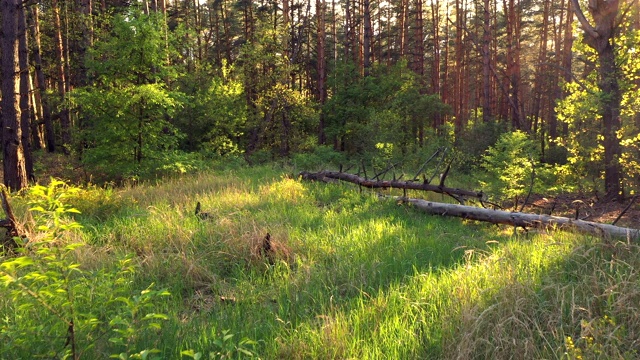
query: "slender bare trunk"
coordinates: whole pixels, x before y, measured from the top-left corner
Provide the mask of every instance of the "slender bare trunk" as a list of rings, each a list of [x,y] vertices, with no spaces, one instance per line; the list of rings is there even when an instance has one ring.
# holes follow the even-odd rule
[[[18,43],[18,25],[19,11],[23,11],[20,0],[0,0],[0,8],[2,15],[2,58],[1,62],[2,78],[2,97],[1,101],[2,113],[2,132],[4,184],[12,190],[20,190],[28,185],[22,142],[22,130],[20,125],[21,111],[19,100],[20,89]]]
[[[54,25],[54,49],[55,53],[56,69],[58,77],[57,81],[58,93],[63,103],[65,102],[66,93],[67,85],[66,87],[65,59],[61,24],[58,5],[58,0],[53,0],[52,6]],[[59,114],[62,131],[62,145],[64,154],[69,154],[69,146],[71,141],[70,128],[70,122],[68,109],[63,105]]]
[[[325,43],[325,0],[316,0],[317,32],[318,41],[317,50],[317,58],[318,86],[317,84],[318,92],[317,96],[320,107],[320,115],[318,131],[318,142],[321,146],[326,143],[325,128],[325,116],[323,107],[325,103],[327,94],[326,87],[326,66]]]
[[[371,63],[371,50],[372,30],[371,17],[370,0],[363,0],[364,25],[363,42],[363,62],[364,76],[368,76],[370,71]]]
[[[17,12],[18,16],[19,66],[19,88],[20,92],[19,101],[20,111],[21,141],[23,149],[25,162],[25,169],[28,180],[35,181],[30,135],[30,122],[31,118],[29,88],[29,63],[28,56],[27,27],[25,14],[23,6]]]
[[[45,133],[45,140],[47,151],[51,153],[55,151],[56,147],[55,140],[55,134],[50,106],[46,94],[45,79],[42,65],[40,36],[39,25],[39,17],[38,6],[31,6],[31,15],[29,18],[32,31],[31,31],[33,43],[33,54],[36,85],[37,89],[36,95],[42,109],[42,119],[44,123]]]

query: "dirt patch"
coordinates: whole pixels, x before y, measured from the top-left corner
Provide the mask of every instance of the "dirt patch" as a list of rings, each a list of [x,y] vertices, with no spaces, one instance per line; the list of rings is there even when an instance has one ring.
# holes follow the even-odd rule
[[[575,195],[568,195],[565,194],[555,197],[546,198],[541,196],[532,196],[529,200],[528,205],[524,207],[524,212],[535,213],[575,218],[577,213],[578,219],[608,224],[612,224],[621,214],[623,214],[616,223],[617,226],[636,228],[640,228],[640,198],[628,199],[622,202],[610,201],[611,202],[600,201],[594,197],[590,197]],[[634,203],[627,209],[631,201]]]

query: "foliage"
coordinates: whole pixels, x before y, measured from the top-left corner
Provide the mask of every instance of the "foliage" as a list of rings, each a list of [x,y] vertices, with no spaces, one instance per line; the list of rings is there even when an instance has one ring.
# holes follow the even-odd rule
[[[132,85],[120,88],[100,89],[82,89],[75,92],[74,99],[87,118],[81,140],[83,161],[97,173],[105,173],[110,176],[125,178],[137,177],[149,172],[149,168],[154,169],[153,165],[163,159],[166,153],[177,150],[180,134],[165,118],[173,113],[176,107],[180,106],[180,101],[174,93],[169,92],[159,84]]]
[[[326,169],[328,167],[336,168],[346,163],[346,157],[341,153],[328,146],[324,146],[320,145],[313,148],[313,152],[295,154],[292,158],[293,163],[297,169],[310,171]]]
[[[327,126],[326,133],[328,138],[336,139],[337,143],[342,144],[341,149],[352,155],[360,155],[376,152],[376,145],[380,143],[391,143],[396,146],[398,155],[405,155],[422,145],[419,138],[421,133],[426,139],[433,116],[438,114],[445,115],[450,109],[442,103],[438,96],[421,94],[417,81],[412,72],[406,70],[406,63],[401,62],[390,68],[374,68],[370,76],[359,78],[352,64],[343,64],[336,70],[337,74],[331,82],[334,93],[324,107]],[[428,142],[432,139],[423,140]]]
[[[165,155],[176,151],[183,135],[170,120],[185,103],[184,94],[172,90],[164,83],[174,75],[166,63],[168,53],[163,34],[160,16],[146,15],[134,11],[126,16],[118,15],[113,18],[113,35],[97,42],[87,62],[89,70],[97,80],[97,85],[74,90],[71,97],[83,117],[81,137],[77,140],[82,160],[93,172],[121,180],[146,176],[160,168],[166,169],[174,167],[181,173],[188,168],[177,163],[161,163],[172,157]]]
[[[27,198],[35,217],[37,233],[26,242],[19,256],[0,258],[0,279],[2,283],[0,307],[4,320],[0,328],[0,339],[3,343],[0,358],[29,358],[33,357],[66,358],[79,358],[81,353],[94,348],[101,348],[104,335],[119,351],[113,357],[122,359],[145,358],[160,351],[152,348],[143,350],[137,349],[137,340],[147,333],[160,328],[160,321],[167,319],[164,315],[153,312],[155,298],[168,295],[166,291],[152,291],[151,286],[130,300],[129,295],[134,269],[129,258],[119,259],[116,273],[103,269],[94,272],[83,269],[83,264],[77,262],[77,254],[83,243],[69,240],[73,232],[82,229],[79,223],[69,219],[67,214],[80,214],[66,202],[76,196],[80,189],[66,186],[63,182],[52,179],[47,187],[37,185],[30,188]]]
[[[244,95],[244,89],[242,83],[236,79],[234,68],[230,66],[223,66],[221,76],[210,76],[206,74],[198,73],[194,77],[201,77],[208,80],[200,88],[194,89],[184,89],[185,93],[192,94],[184,103],[184,107],[175,114],[175,125],[185,134],[181,147],[189,151],[200,150],[221,155],[242,153],[241,140],[246,131],[247,111],[247,106]],[[189,77],[187,80],[197,83],[196,79]]]
[[[600,190],[604,172],[602,164],[604,155],[603,136],[603,126],[599,106],[602,95],[597,87],[598,77],[595,71],[591,71],[587,76],[579,80],[564,85],[569,95],[557,104],[558,119],[568,125],[568,135],[553,140],[568,151],[568,160],[571,167],[569,180],[585,190]],[[622,93],[621,114],[622,127],[617,135],[621,146],[621,156],[617,159],[622,169],[624,192],[637,194],[640,169],[636,160],[639,154],[638,137],[640,106],[637,90],[637,83],[640,70],[640,57],[634,49],[640,38],[640,30],[629,28],[627,32],[622,30],[616,44],[616,61],[620,64],[621,75],[618,79]],[[581,43],[575,43],[575,51],[586,58],[591,64],[596,62],[594,50]],[[629,27],[629,24],[621,23],[622,28]]]
[[[208,353],[208,357],[203,358],[207,352],[196,352],[193,350],[185,350],[181,351],[180,356],[190,358],[195,360],[204,359],[231,359],[250,358],[257,357],[257,354],[252,351],[252,348],[258,343],[245,337],[236,342],[234,339],[234,334],[231,334],[229,330],[223,330],[219,335],[216,332],[214,327],[211,331],[211,338],[206,341],[211,343],[212,348]]]
[[[285,158],[295,152],[301,151],[310,136],[315,136],[318,122],[318,113],[315,101],[304,93],[296,84],[292,74],[298,71],[296,59],[286,56],[288,43],[289,29],[277,22],[273,25],[267,20],[270,8],[265,6],[260,9],[259,17],[262,21],[258,22],[252,36],[239,49],[239,69],[242,75],[248,109],[245,136],[243,146],[248,153],[261,152]]]
[[[464,173],[469,173],[477,168],[481,163],[482,157],[477,154],[484,154],[490,147],[495,145],[501,135],[505,134],[509,129],[505,126],[504,122],[498,121],[488,121],[490,122],[475,121],[468,124],[455,139],[456,164]]]
[[[502,134],[495,145],[491,146],[482,157],[481,167],[486,172],[480,186],[497,199],[509,198],[514,200],[514,206],[517,206],[518,198],[524,196],[530,191],[540,191],[547,188],[544,183],[540,181],[541,175],[546,175],[547,172],[539,162],[540,154],[537,144],[521,131],[516,131]]]

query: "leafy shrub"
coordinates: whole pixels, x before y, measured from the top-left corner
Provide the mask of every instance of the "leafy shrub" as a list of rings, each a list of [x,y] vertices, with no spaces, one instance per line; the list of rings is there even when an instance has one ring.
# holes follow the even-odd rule
[[[456,157],[459,169],[465,172],[470,172],[478,166],[482,162],[480,154],[484,154],[491,146],[495,145],[499,138],[506,131],[504,123],[497,121],[492,121],[488,122],[472,122],[460,133],[456,139]]]
[[[539,163],[540,152],[536,143],[523,132],[515,131],[501,135],[495,145],[490,147],[482,157],[481,167],[485,172],[481,185],[494,197],[498,199],[511,198],[516,205],[519,197],[527,194],[530,188],[534,186],[533,190],[541,190],[545,188],[542,183],[550,172]]]
[[[109,356],[121,359],[138,358],[148,358],[160,350],[139,345],[139,340],[147,333],[159,329],[166,316],[155,312],[155,300],[159,297],[170,295],[165,290],[154,290],[152,285],[137,293],[132,290],[134,268],[131,264],[131,259],[126,257],[117,261],[117,271],[102,269],[95,271],[84,270],[76,258],[77,252],[84,244],[77,241],[70,241],[72,232],[82,227],[66,215],[80,212],[66,203],[81,190],[66,186],[62,181],[52,180],[48,187],[37,185],[29,189],[28,200],[35,218],[37,233],[33,235],[15,257],[3,256],[0,260],[0,306],[3,322],[0,326],[0,358],[79,358],[80,354],[92,349],[108,352],[94,358]]]
[[[292,159],[294,165],[300,170],[320,170],[329,166],[335,167],[345,163],[346,157],[341,153],[336,151],[331,147],[322,145],[314,148],[312,152],[308,153],[295,154]]]

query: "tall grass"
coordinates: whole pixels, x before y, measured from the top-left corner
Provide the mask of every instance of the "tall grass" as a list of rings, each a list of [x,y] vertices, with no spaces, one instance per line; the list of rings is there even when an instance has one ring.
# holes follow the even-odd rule
[[[88,187],[70,202],[82,212],[74,218],[85,227],[67,238],[88,244],[75,253],[82,267],[100,273],[129,253],[137,267],[130,289],[144,289],[150,282],[172,294],[156,300],[157,311],[169,316],[160,330],[136,338],[142,349],[151,344],[161,350],[162,358],[179,358],[200,352],[214,356],[253,354],[266,359],[541,358],[631,356],[638,354],[638,300],[637,249],[629,244],[602,244],[597,240],[564,233],[514,234],[512,229],[428,216],[390,201],[380,201],[376,195],[345,184],[303,183],[270,166],[198,174],[157,184],[109,190]],[[269,262],[259,248],[269,232],[275,253]],[[87,359],[108,353],[108,342],[88,350]],[[202,221],[193,214],[197,200],[210,217]],[[0,299],[0,315],[5,318],[15,305]],[[1,358],[16,358],[11,348],[0,351]]]

